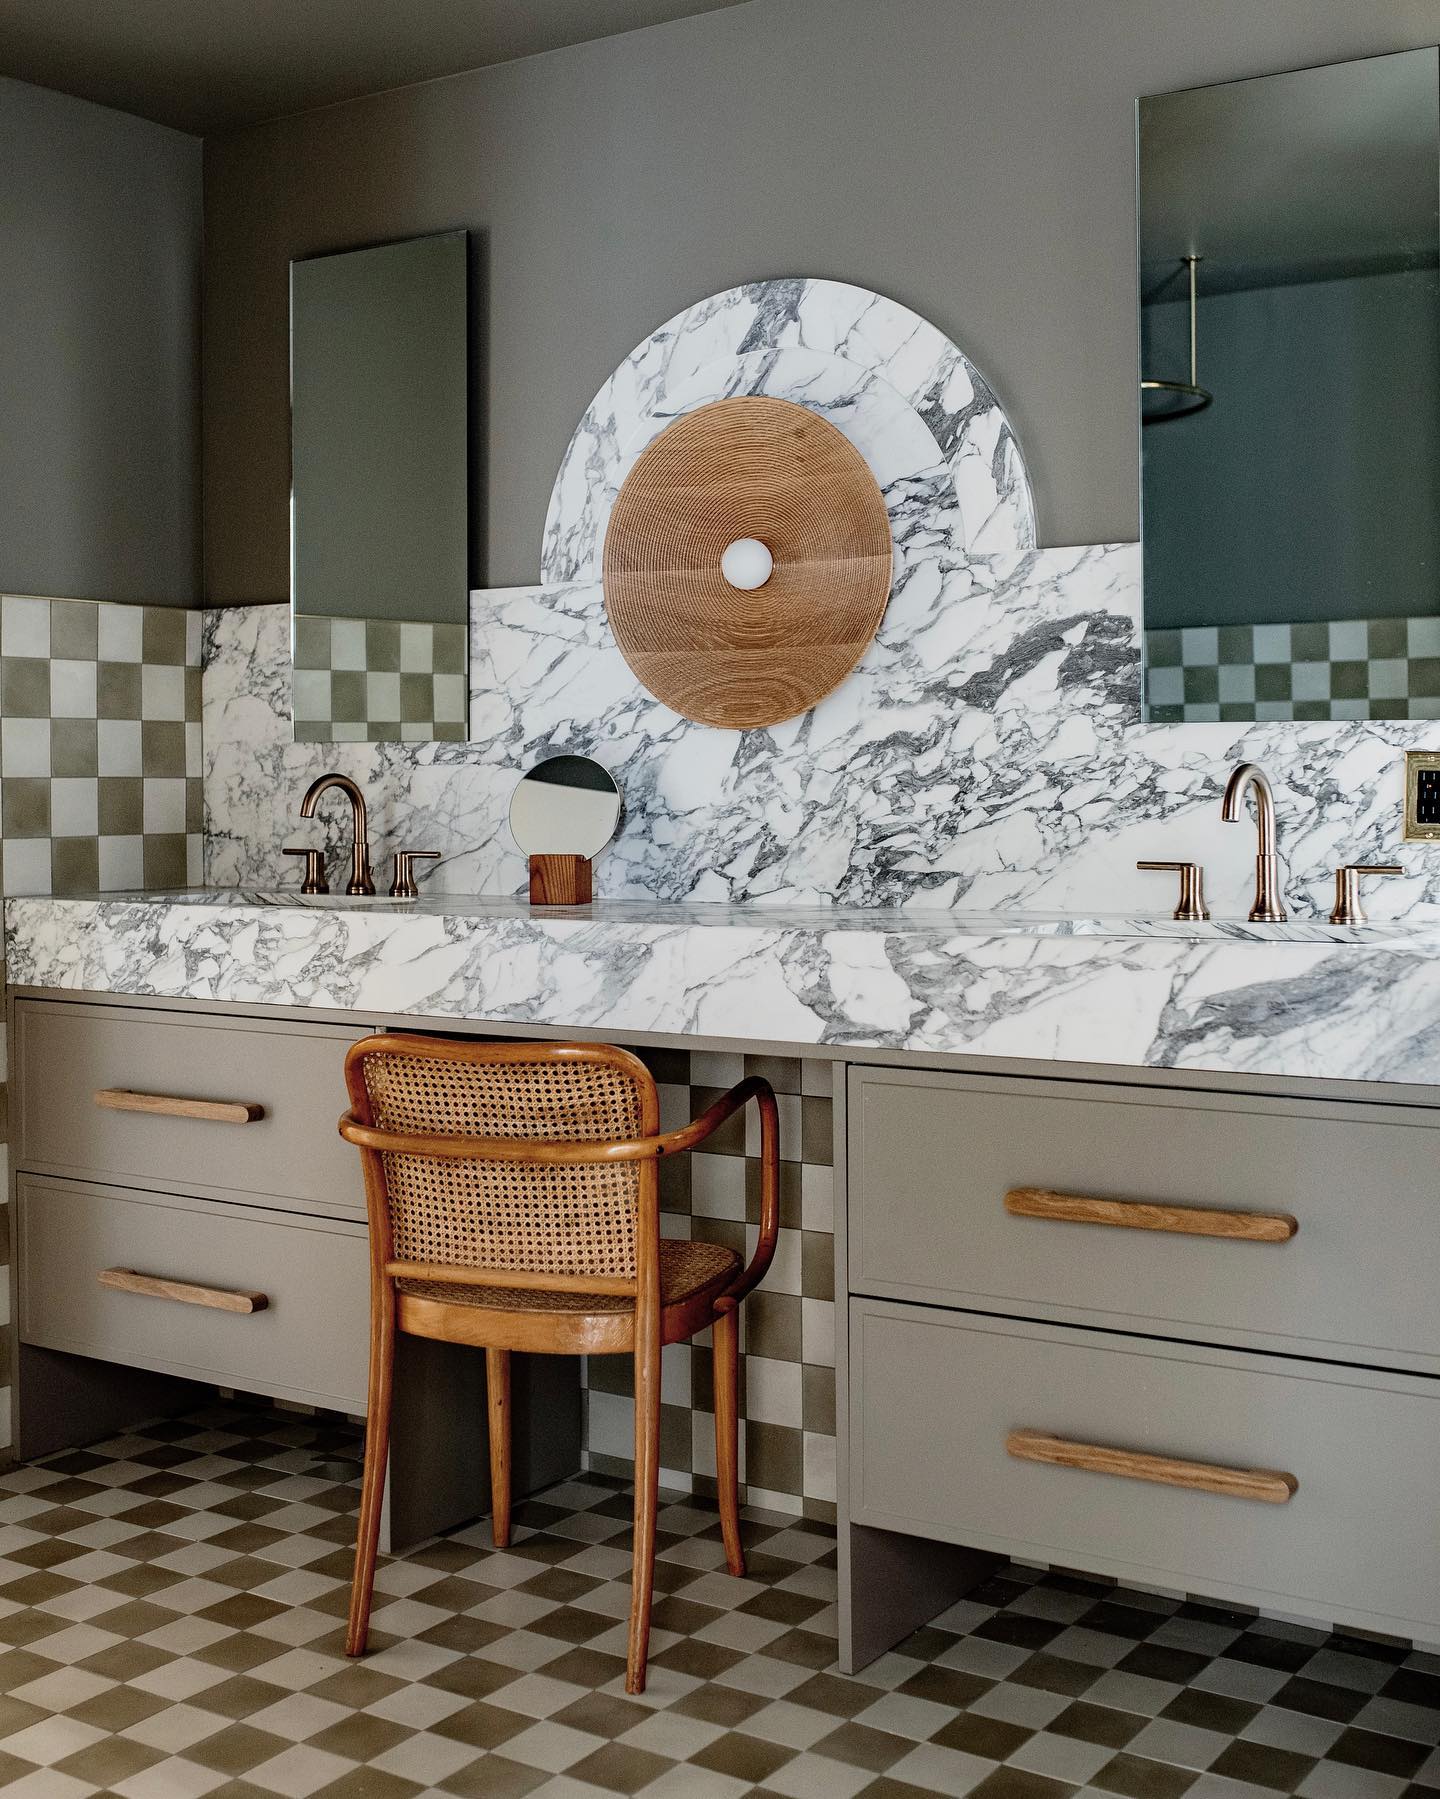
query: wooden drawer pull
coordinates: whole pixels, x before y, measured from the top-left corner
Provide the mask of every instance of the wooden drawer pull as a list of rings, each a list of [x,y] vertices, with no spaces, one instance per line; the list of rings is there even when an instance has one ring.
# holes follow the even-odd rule
[[[265,1293],[229,1290],[150,1275],[123,1268],[109,1268],[99,1271],[98,1280],[102,1286],[120,1291],[243,1314],[252,1314],[268,1309],[268,1297]]]
[[[1017,1216],[1255,1242],[1281,1243],[1298,1234],[1298,1220],[1287,1214],[1236,1211],[1095,1198],[1032,1188],[1016,1188],[1005,1193],[1005,1211]]]
[[[93,1093],[94,1104],[101,1109],[180,1117],[227,1124],[247,1124],[264,1118],[264,1106],[258,1103],[208,1100],[116,1089],[102,1089]]]
[[[1006,1439],[1007,1453],[1019,1459],[1276,1504],[1286,1504],[1298,1489],[1297,1477],[1284,1471],[1233,1468],[1077,1442],[1022,1428],[1010,1432]]]

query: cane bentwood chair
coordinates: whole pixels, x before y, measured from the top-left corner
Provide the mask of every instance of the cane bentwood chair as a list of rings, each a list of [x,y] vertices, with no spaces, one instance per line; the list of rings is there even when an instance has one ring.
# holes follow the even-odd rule
[[[655,1557],[662,1347],[713,1326],[717,1487],[725,1557],[731,1574],[743,1575],[738,1488],[738,1305],[769,1269],[777,1238],[779,1201],[778,1113],[772,1089],[762,1078],[747,1078],[685,1127],[661,1135],[656,1083],[639,1058],[620,1048],[585,1044],[466,1044],[418,1036],[376,1035],[353,1045],[346,1057],[350,1106],[339,1132],[361,1150],[370,1227],[371,1323],[366,1443],[347,1655],[366,1650],[389,1437],[396,1331],[485,1348],[494,1544],[503,1549],[510,1539],[510,1353],[633,1354],[635,1375],[634,1536],[626,1691],[644,1691]],[[730,1247],[659,1236],[657,1160],[700,1144],[753,1098],[760,1114],[761,1188],[758,1242],[747,1268]]]

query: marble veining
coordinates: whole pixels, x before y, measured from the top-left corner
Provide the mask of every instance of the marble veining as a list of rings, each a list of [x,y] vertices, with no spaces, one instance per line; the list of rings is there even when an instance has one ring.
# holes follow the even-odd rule
[[[761,282],[699,302],[647,338],[608,381],[577,429],[556,481],[545,537],[542,584],[472,594],[469,744],[296,746],[291,740],[285,612],[268,606],[207,615],[205,638],[206,881],[217,886],[294,884],[285,842],[327,840],[338,857],[344,811],[302,827],[297,799],[321,767],[340,767],[366,786],[377,845],[439,848],[445,858],[424,876],[431,891],[515,893],[525,874],[504,822],[512,785],[529,761],[564,750],[592,754],[615,773],[627,800],[622,834],[596,864],[596,893],[618,899],[1166,915],[1174,902],[1169,877],[1136,872],[1137,858],[1201,860],[1216,916],[1242,917],[1249,900],[1253,832],[1220,823],[1219,796],[1227,768],[1242,757],[1263,761],[1276,787],[1287,903],[1296,918],[1324,918],[1337,862],[1401,859],[1408,876],[1375,884],[1366,902],[1375,918],[1440,918],[1440,855],[1399,841],[1404,748],[1440,746],[1440,722],[1140,724],[1140,556],[1136,544],[1039,549],[1025,469],[992,390],[943,334],[895,303],[837,282]],[[896,580],[882,628],[853,676],[809,714],[764,731],[721,732],[683,720],[639,687],[611,638],[596,570],[610,501],[631,460],[677,412],[737,392],[768,392],[821,409],[864,453],[885,493],[895,542]]]
[[[786,929],[831,932],[901,932],[907,935],[973,936],[1112,937],[1212,942],[1277,943],[1321,943],[1361,947],[1440,948],[1440,919],[1428,924],[1403,921],[1340,925],[1317,919],[1290,919],[1276,923],[1231,919],[1184,920],[1116,913],[1078,916],[1027,910],[968,912],[960,910],[787,906],[783,908],[700,902],[604,900],[584,905],[545,907],[538,917],[614,926],[683,926],[696,929],[750,927],[770,921]],[[412,900],[333,893],[306,896],[295,888],[218,887],[145,890],[104,895],[118,903],[221,909],[249,908],[351,913],[390,912],[401,918],[507,919],[531,915],[527,904],[515,895],[428,893]]]
[[[903,1051],[1427,1084],[1440,1080],[1440,960],[1425,943],[1392,935],[1346,942],[1134,934],[1076,935],[997,930],[983,919],[888,911],[836,921],[827,910],[722,908],[702,923],[690,908],[597,906],[552,915],[495,899],[477,907],[327,908],[279,905],[240,895],[198,904],[183,895],[6,901],[12,982],[21,986],[343,1010],[379,1020],[398,1015],[662,1038]]]
[[[1171,876],[1136,873],[1136,859],[1186,857],[1204,862],[1212,911],[1243,919],[1251,877],[1253,830],[1220,822],[1221,781],[1236,759],[1262,760],[1276,787],[1287,902],[1295,918],[1324,918],[1337,862],[1398,858],[1412,872],[1371,886],[1366,901],[1373,918],[1440,918],[1440,861],[1432,850],[1398,843],[1405,747],[1440,744],[1440,726],[1419,723],[1138,725],[1138,551],[1130,545],[1029,553],[1001,589],[967,570],[975,609],[941,613],[908,637],[882,630],[876,659],[806,717],[770,732],[726,733],[689,725],[638,688],[594,609],[594,588],[496,590],[472,596],[472,740],[469,744],[296,746],[289,738],[285,609],[261,606],[207,614],[204,735],[207,885],[276,888],[299,882],[284,843],[328,839],[338,870],[345,809],[307,827],[298,820],[299,795],[320,769],[338,766],[366,786],[380,867],[389,846],[439,847],[446,858],[425,877],[431,891],[509,893],[522,887],[525,868],[503,822],[518,769],[559,749],[593,754],[615,772],[627,797],[623,833],[595,865],[601,897],[718,900],[1166,915],[1174,902]],[[920,602],[919,585],[891,603]]]
[[[1034,544],[1034,514],[1020,450],[994,392],[969,359],[932,324],[884,296],[844,283],[795,277],[748,284],[705,298],[669,320],[638,345],[601,388],[572,437],[553,488],[542,549],[542,578],[546,584],[598,579],[605,521],[630,463],[672,417],[710,399],[762,392],[813,406],[846,431],[850,413],[867,390],[883,391],[887,407],[898,400],[922,421],[947,469],[966,539],[978,551],[1000,551]],[[818,380],[822,359],[833,366]]]

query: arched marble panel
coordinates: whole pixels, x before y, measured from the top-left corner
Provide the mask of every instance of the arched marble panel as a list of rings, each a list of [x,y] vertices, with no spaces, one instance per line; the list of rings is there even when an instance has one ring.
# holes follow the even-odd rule
[[[542,550],[542,577],[547,584],[598,579],[605,524],[628,466],[669,421],[707,399],[764,393],[810,406],[846,432],[868,458],[871,449],[851,431],[862,409],[869,419],[905,407],[925,430],[934,449],[934,464],[948,471],[957,549],[992,555],[1034,546],[1034,505],[1019,448],[994,392],[962,352],[930,323],[893,300],[842,282],[793,278],[747,284],[712,296],[678,313],[636,347],[596,395],[570,441],[552,491]],[[871,461],[883,489],[887,473]]]

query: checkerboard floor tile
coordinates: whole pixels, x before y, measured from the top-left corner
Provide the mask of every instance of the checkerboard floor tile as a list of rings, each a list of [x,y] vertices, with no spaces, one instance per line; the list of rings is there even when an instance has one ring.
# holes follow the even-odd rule
[[[519,1507],[513,1548],[494,1553],[482,1523],[381,1564],[369,1656],[349,1663],[341,1652],[354,1523],[357,1434],[349,1424],[228,1403],[0,1476],[0,1788],[19,1799],[285,1796],[289,1799],[398,1799],[414,1794],[679,1799],[914,1799],[929,1793],[995,1799],[1180,1799],[1437,1799],[1440,1788],[1440,1656],[1010,1564],[935,1623],[853,1678],[834,1666],[835,1542],[827,1525],[747,1510],[748,1578],[726,1576],[714,1512],[688,1497],[662,1503],[650,1685],[639,1699],[623,1694],[630,1496],[617,1480],[588,1473]]]

